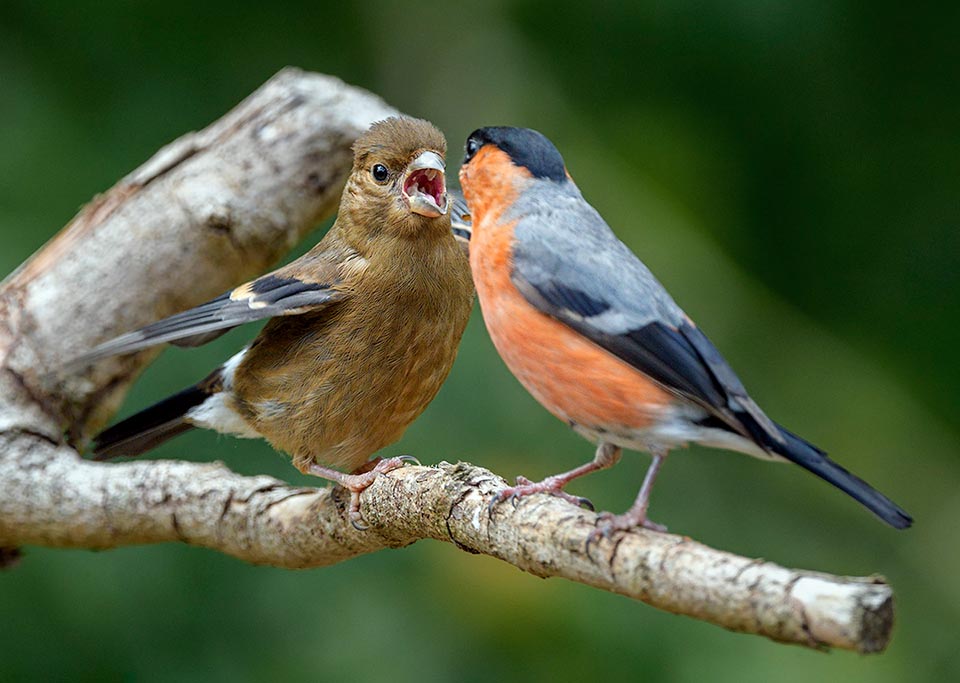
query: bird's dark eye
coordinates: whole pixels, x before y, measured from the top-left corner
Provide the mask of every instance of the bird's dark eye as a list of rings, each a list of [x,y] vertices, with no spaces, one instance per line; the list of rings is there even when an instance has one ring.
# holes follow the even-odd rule
[[[467,162],[476,154],[480,147],[480,142],[476,139],[471,137],[467,140],[465,151],[465,158]]]
[[[376,181],[381,183],[387,180],[389,176],[389,172],[386,166],[382,164],[377,164],[372,167],[371,172],[373,177]]]

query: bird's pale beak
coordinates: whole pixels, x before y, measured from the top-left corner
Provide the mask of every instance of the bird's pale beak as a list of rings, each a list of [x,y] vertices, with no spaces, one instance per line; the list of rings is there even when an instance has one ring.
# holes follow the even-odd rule
[[[407,167],[403,183],[403,196],[406,201],[411,212],[427,217],[434,218],[444,215],[448,208],[448,201],[445,183],[445,164],[443,158],[434,151],[424,151],[413,160]]]

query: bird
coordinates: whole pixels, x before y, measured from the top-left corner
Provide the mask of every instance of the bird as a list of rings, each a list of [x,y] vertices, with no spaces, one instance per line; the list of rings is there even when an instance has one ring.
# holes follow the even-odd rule
[[[432,401],[450,371],[475,298],[468,261],[451,228],[445,170],[446,141],[442,133],[428,121],[406,117],[391,117],[373,124],[353,145],[353,162],[334,225],[309,252],[294,261],[203,304],[101,344],[70,365],[85,365],[107,356],[132,353],[167,341],[187,347],[202,344],[245,322],[269,319],[257,337],[202,381],[110,427],[94,438],[93,454],[96,459],[139,455],[196,426],[244,438],[263,438],[279,451],[286,452],[300,471],[330,480],[351,491],[350,520],[360,529],[359,494],[379,475],[402,465],[409,455],[367,462],[373,453],[395,442]]]
[[[469,249],[470,264],[484,322],[497,352],[522,385],[550,412],[597,446],[592,462],[537,482],[518,476],[517,485],[500,490],[489,504],[492,515],[496,504],[541,492],[554,494],[580,505],[585,502],[563,490],[575,478],[616,465],[624,448],[649,452],[653,457],[633,505],[624,514],[601,513],[594,534],[610,537],[613,532],[641,527],[666,530],[647,516],[652,487],[669,451],[693,443],[735,451],[772,461],[792,462],[841,489],[895,529],[910,527],[913,519],[896,504],[832,460],[822,450],[771,420],[753,399],[721,354],[642,262],[614,233],[597,211],[585,200],[553,142],[535,130],[511,127],[488,127],[475,130],[467,139],[459,177],[472,222]]]

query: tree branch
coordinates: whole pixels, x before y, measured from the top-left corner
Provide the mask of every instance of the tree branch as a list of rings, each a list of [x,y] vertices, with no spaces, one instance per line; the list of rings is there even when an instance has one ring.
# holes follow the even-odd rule
[[[0,286],[0,479],[6,483],[0,501],[0,547],[34,544],[56,547],[107,548],[133,544],[180,541],[217,550],[250,562],[291,568],[321,566],[426,538],[452,542],[465,551],[492,555],[540,577],[561,576],[739,631],[813,647],[839,647],[868,653],[883,650],[893,623],[892,590],[879,578],[847,578],[797,571],[715,550],[683,537],[640,530],[587,544],[597,516],[556,498],[539,496],[487,510],[492,494],[506,483],[486,470],[466,464],[403,468],[383,476],[362,495],[362,515],[371,528],[360,533],[348,523],[343,490],[292,487],[269,477],[241,477],[221,465],[152,460],[112,465],[84,461],[71,446],[110,417],[134,378],[155,353],[105,361],[79,375],[64,377],[50,370],[98,341],[200,302],[264,270],[333,208],[350,162],[349,144],[370,122],[394,112],[377,98],[327,77],[285,69],[213,126],[174,142],[86,208],[52,241]],[[0,549],[0,558],[16,559],[15,551]]]

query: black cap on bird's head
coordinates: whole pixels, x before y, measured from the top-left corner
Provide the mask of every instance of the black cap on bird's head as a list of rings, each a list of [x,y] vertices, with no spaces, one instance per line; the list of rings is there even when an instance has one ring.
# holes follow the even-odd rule
[[[562,156],[554,145],[546,136],[532,129],[509,127],[486,127],[474,131],[467,139],[464,160],[465,165],[486,145],[492,145],[506,153],[515,165],[527,169],[534,178],[548,179],[557,182],[564,182],[568,179]]]

